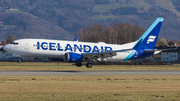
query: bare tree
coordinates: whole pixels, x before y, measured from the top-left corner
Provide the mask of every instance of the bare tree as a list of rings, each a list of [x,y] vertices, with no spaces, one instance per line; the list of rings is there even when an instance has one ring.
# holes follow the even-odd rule
[[[13,33],[11,36],[12,40],[16,40],[16,37]]]
[[[168,41],[164,38],[161,38],[157,43],[157,45],[168,45]]]
[[[9,35],[6,41],[7,45],[8,44],[14,40],[12,38],[11,35]]]
[[[146,28],[140,27],[141,26],[137,25],[138,24],[132,25],[128,23],[117,23],[112,26],[108,26],[104,27],[100,24],[90,24],[85,27],[86,28],[81,28],[77,33],[78,37],[80,41],[93,42],[98,42],[100,41],[112,44],[123,44],[129,42],[135,41],[136,40],[144,33],[145,29]]]

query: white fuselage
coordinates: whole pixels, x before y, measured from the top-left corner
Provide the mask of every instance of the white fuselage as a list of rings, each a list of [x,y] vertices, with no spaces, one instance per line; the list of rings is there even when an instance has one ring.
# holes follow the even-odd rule
[[[25,56],[40,57],[44,57],[59,58],[63,59],[64,58],[64,54],[68,52],[79,53],[89,53],[102,52],[110,50],[118,50],[129,49],[133,47],[136,42],[129,43],[121,45],[110,44],[100,43],[79,42],[75,41],[67,41],[57,40],[39,39],[22,39],[14,41],[14,43],[9,44],[4,47],[3,47],[6,51],[19,55]],[[125,51],[123,52],[118,52],[116,56],[106,58],[107,61],[118,62],[123,60],[132,52],[130,51]]]

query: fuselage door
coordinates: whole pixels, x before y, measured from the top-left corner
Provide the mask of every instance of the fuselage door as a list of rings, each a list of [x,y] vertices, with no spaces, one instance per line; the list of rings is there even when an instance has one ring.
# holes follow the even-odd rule
[[[29,42],[27,41],[25,41],[25,50],[29,50]]]

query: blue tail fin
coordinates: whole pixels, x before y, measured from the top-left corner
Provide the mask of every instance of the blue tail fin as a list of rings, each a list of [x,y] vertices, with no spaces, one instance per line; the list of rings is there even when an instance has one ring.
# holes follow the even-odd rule
[[[133,48],[133,49],[138,50],[144,50],[148,49],[150,50],[154,50],[158,37],[161,27],[163,20],[163,18],[157,18],[156,20],[146,31],[138,40],[134,47]]]

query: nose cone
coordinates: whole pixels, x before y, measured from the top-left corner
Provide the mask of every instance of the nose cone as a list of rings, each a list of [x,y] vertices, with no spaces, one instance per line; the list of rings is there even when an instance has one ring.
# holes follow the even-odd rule
[[[3,49],[6,51],[10,51],[10,49],[11,49],[9,45],[5,45],[4,47],[3,45]]]

